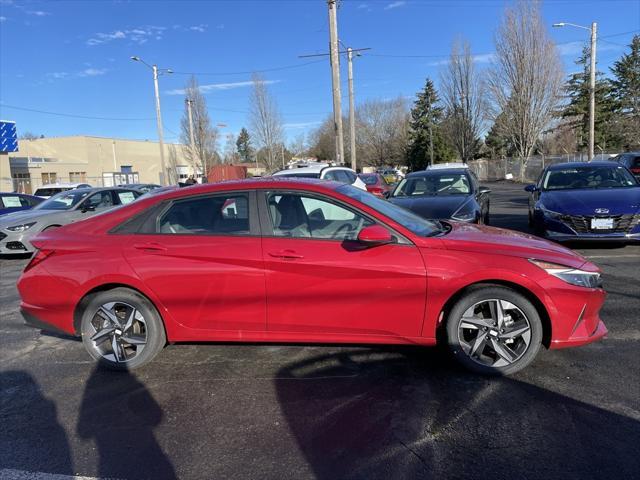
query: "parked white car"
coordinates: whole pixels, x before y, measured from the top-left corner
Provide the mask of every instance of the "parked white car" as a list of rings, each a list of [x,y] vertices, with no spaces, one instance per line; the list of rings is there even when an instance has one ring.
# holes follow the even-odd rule
[[[283,176],[297,178],[312,178],[337,181],[338,182],[352,185],[357,188],[366,191],[366,185],[358,176],[354,170],[346,167],[333,166],[323,163],[302,167],[282,170],[271,174],[274,176]]]
[[[37,188],[33,195],[43,198],[47,199],[56,194],[65,191],[81,188],[91,188],[91,185],[84,183],[56,183],[54,184],[46,184],[41,186]]]

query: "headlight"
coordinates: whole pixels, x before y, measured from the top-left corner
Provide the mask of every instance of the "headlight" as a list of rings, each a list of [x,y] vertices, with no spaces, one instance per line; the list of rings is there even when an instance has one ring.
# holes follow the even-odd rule
[[[28,223],[9,227],[5,229],[12,232],[22,232],[31,228],[34,224],[35,226],[36,222],[30,222],[32,223]]]
[[[552,218],[559,218],[563,216],[563,214],[558,212],[553,211],[546,208],[543,204],[539,204],[539,208],[543,213],[545,215]]]
[[[582,287],[591,288],[602,288],[602,283],[600,273],[586,271],[548,262],[531,259],[529,261],[540,268],[544,270],[549,274],[554,276],[570,284]]]
[[[467,203],[459,208],[456,212],[452,214],[451,218],[458,221],[469,222],[475,220],[476,214],[471,204]]]

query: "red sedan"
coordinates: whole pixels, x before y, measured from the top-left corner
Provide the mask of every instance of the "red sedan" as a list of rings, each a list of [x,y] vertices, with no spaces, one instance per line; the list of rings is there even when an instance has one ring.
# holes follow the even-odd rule
[[[541,346],[556,348],[585,344],[604,337],[606,329],[598,314],[605,298],[598,268],[567,248],[528,235],[490,227],[452,222],[430,221],[351,186],[323,181],[268,178],[196,186],[151,196],[90,219],[42,233],[33,242],[38,249],[18,282],[23,315],[30,325],[80,336],[91,357],[116,369],[133,369],[152,360],[167,343],[196,341],[293,342],[433,345],[443,338],[460,362],[477,372],[506,375],[522,369],[533,360]]]
[[[360,179],[365,183],[367,191],[379,197],[385,197],[385,194],[389,193],[393,188],[385,179],[381,174],[377,173],[366,173],[364,174],[359,174]]]

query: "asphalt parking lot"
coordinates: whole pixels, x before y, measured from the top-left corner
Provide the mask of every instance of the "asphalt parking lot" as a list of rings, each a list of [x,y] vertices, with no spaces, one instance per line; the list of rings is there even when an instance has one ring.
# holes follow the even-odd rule
[[[438,349],[392,347],[237,345],[171,345],[152,364],[132,373],[114,373],[97,369],[79,342],[25,327],[19,314],[15,282],[27,260],[0,259],[0,478],[37,478],[24,472],[130,479],[143,478],[276,478],[281,479],[404,478],[525,478],[602,479],[638,477],[640,457],[640,246],[576,246],[578,250],[603,268],[608,299],[601,314],[610,331],[606,340],[580,348],[543,352],[531,366],[510,378],[485,378],[463,371]],[[526,196],[521,186],[502,182],[492,183],[491,224],[527,231]]]

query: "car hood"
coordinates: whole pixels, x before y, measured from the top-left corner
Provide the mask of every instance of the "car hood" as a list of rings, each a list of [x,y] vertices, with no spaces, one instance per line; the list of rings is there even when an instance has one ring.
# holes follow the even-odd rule
[[[448,219],[466,202],[472,201],[473,197],[469,195],[448,195],[446,196],[425,196],[412,198],[410,197],[393,197],[389,200],[395,204],[411,210],[422,217],[430,219]]]
[[[579,268],[588,261],[577,253],[565,247],[538,237],[510,230],[480,225],[457,222],[448,222],[451,226],[451,231],[446,235],[442,237],[446,249],[483,253],[488,253],[537,259],[569,266],[573,268]]]
[[[30,210],[26,211],[21,211],[7,214],[0,217],[0,230],[9,226],[19,225],[31,221],[35,221],[45,216],[50,215],[53,213],[58,213],[60,212],[49,210]]]
[[[609,214],[632,214],[640,211],[640,188],[613,188],[609,189],[583,189],[556,191],[543,191],[539,200],[547,210],[574,215],[595,215],[597,209],[607,209]]]

